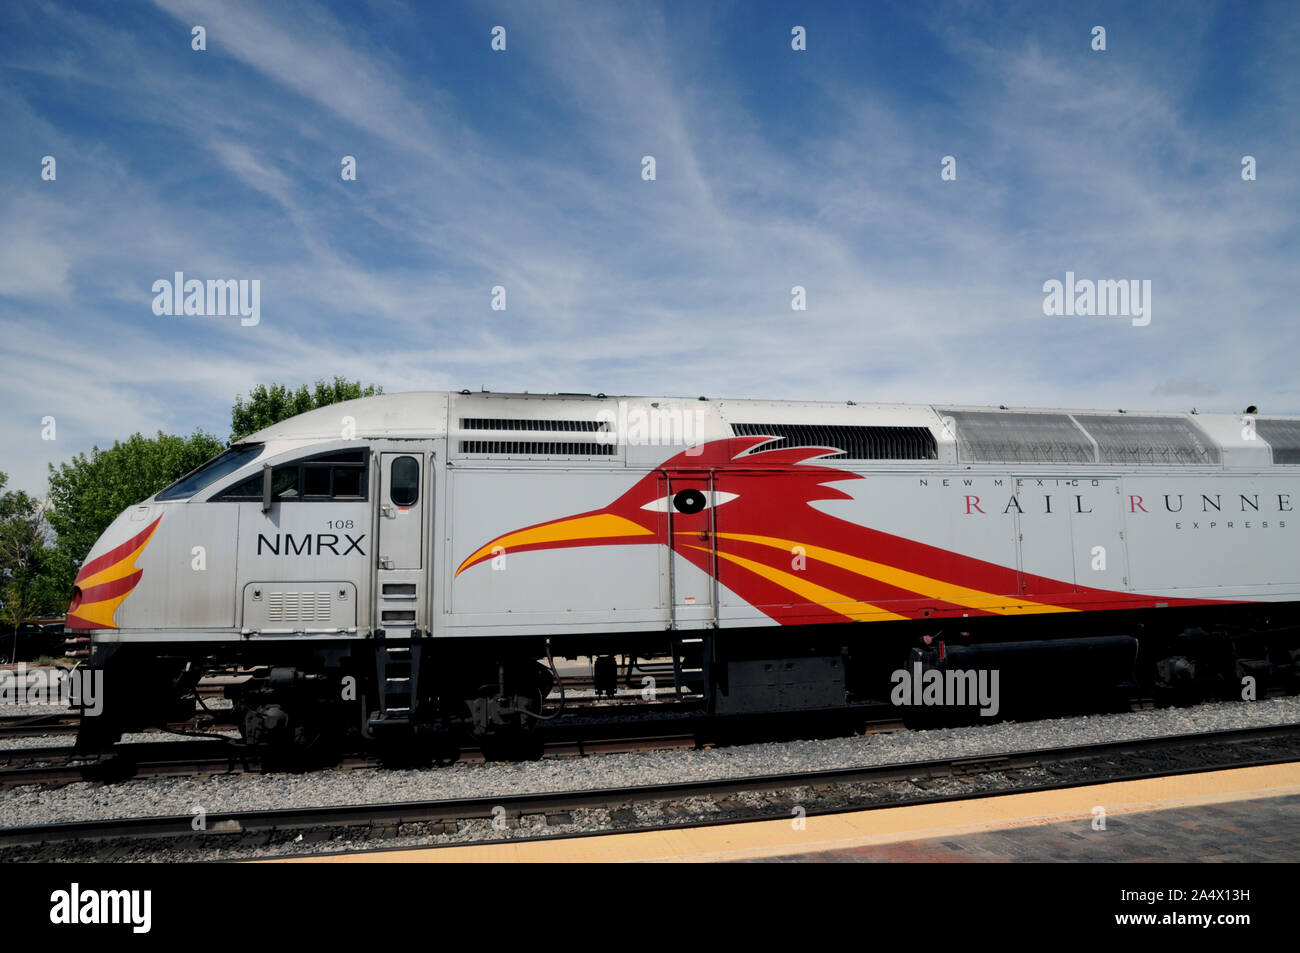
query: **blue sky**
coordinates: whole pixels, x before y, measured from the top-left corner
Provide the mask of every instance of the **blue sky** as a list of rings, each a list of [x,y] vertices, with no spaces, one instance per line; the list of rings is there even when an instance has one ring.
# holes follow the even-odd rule
[[[1300,124],[1300,6],[1286,3],[917,4],[518,4],[104,2],[69,4],[16,1],[0,8],[0,467],[18,487],[44,493],[46,464],[142,430],[228,432],[230,403],[257,382],[301,383],[341,374],[397,390],[452,388],[1153,409],[1300,412],[1296,365]],[[1083,278],[1151,280],[1153,320],[1043,315],[1043,283],[1069,271]],[[188,278],[261,280],[261,319],[154,315],[152,283],[179,270]],[[357,181],[340,179],[341,156],[357,157]],[[1242,181],[1241,156],[1257,157],[1258,180]],[[940,181],[942,156],[957,158],[957,180]],[[807,51],[791,50],[792,26],[807,28]],[[792,286],[807,288],[807,311],[791,310]],[[507,310],[490,309],[492,286],[507,288]],[[506,27],[507,51],[490,50],[493,26]],[[1106,27],[1107,51],[1091,50],[1092,26]],[[206,27],[207,51],[191,50],[193,25]],[[642,180],[641,156],[655,156],[657,180]],[[56,417],[57,440],[41,440],[43,416]],[[41,180],[43,156],[56,157],[57,179]]]

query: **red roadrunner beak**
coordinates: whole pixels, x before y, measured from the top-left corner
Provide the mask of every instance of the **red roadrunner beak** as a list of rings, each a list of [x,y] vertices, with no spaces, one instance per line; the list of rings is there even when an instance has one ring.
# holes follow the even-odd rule
[[[135,567],[135,562],[147,545],[161,520],[160,515],[139,533],[122,544],[94,559],[82,567],[75,580],[74,599],[68,610],[65,627],[69,629],[115,629],[114,618],[115,611],[137,585],[144,572]]]
[[[650,542],[657,536],[654,532],[629,519],[604,511],[592,512],[539,524],[503,535],[482,546],[462,562],[455,575],[476,564],[504,553],[589,545],[609,545]]]

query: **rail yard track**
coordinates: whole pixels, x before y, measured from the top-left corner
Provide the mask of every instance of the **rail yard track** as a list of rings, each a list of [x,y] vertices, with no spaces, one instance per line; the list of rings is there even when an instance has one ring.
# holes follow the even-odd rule
[[[618,822],[620,830],[670,828],[674,823],[646,825],[635,820],[642,805],[673,805],[701,797],[717,808],[709,819],[675,823],[730,823],[789,815],[789,803],[804,803],[809,816],[845,810],[940,802],[1003,793],[1006,789],[937,796],[924,794],[928,783],[940,780],[1013,775],[1037,768],[1038,781],[1013,786],[1014,791],[1054,790],[1103,781],[1132,780],[1197,773],[1231,767],[1251,767],[1300,761],[1300,725],[1280,725],[1011,752],[1003,754],[569,792],[534,793],[471,798],[217,813],[207,814],[203,831],[195,831],[191,815],[82,821],[0,829],[0,850],[58,845],[161,840],[191,848],[295,842],[319,843],[339,836],[353,841],[397,836],[399,832],[454,832],[469,824],[484,824],[499,832],[502,820],[536,819],[544,826],[580,811],[603,811]],[[921,792],[918,796],[889,795],[889,785],[902,782]],[[745,795],[767,794],[766,807],[754,805]],[[877,797],[860,793],[873,787],[885,789],[887,796]],[[803,794],[781,797],[796,790]]]

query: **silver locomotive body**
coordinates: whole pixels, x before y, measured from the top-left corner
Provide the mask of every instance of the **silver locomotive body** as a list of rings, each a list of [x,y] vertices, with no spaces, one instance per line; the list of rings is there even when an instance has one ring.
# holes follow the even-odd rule
[[[177,716],[203,673],[231,667],[253,673],[240,700],[246,734],[255,741],[470,728],[480,735],[528,727],[551,689],[555,656],[670,660],[673,696],[715,712],[833,707],[887,696],[888,676],[917,644],[1055,644],[1040,669],[1045,684],[1098,636],[1142,643],[1143,667],[1159,686],[1208,677],[1231,682],[1243,670],[1292,680],[1295,609],[1300,600],[1300,544],[1293,510],[1300,493],[1300,420],[1285,418],[603,397],[420,393],[373,397],[316,410],[268,428],[118,518],[98,542],[80,572],[67,626],[81,634],[90,666],[105,669],[106,712],[84,741],[100,745],[126,729]],[[1258,639],[1209,663],[1199,634],[1227,626]],[[783,685],[750,685],[749,673],[777,662],[791,674]]]

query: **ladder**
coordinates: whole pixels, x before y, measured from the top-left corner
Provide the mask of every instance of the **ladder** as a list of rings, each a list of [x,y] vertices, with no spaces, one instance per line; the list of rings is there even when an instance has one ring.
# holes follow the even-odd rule
[[[710,639],[707,635],[688,638],[673,638],[670,645],[675,689],[677,701],[695,701],[707,698]]]
[[[376,659],[379,708],[370,717],[371,724],[394,725],[408,725],[412,722],[418,702],[420,646],[417,642],[393,643],[380,638],[376,648]]]

